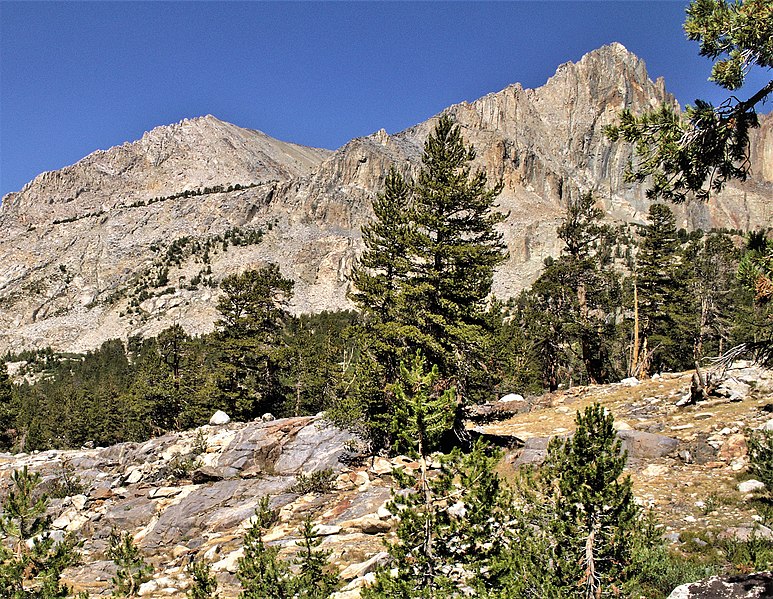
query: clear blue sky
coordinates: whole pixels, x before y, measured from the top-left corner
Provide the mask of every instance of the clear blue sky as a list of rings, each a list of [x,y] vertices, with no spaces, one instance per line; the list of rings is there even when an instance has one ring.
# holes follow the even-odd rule
[[[474,99],[518,81],[529,87],[541,86],[561,62],[578,60],[585,52],[617,40],[646,61],[651,77],[664,76],[668,87],[684,105],[699,97],[715,99],[723,94],[707,81],[711,62],[697,56],[697,44],[686,41],[681,26],[688,1],[458,2],[449,3],[313,2],[15,2],[0,0],[0,194],[17,190],[39,173],[72,164],[90,152],[136,139],[155,126],[209,113],[241,126],[258,129],[282,140],[332,149],[383,127],[391,134],[421,121],[453,103]]]

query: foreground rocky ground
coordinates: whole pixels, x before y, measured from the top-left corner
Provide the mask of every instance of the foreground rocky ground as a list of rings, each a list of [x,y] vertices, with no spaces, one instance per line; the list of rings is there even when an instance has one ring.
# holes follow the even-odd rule
[[[384,540],[395,527],[396,520],[386,507],[392,484],[391,472],[394,466],[416,467],[406,456],[392,459],[358,455],[356,439],[318,416],[215,425],[156,438],[142,444],[130,443],[104,448],[14,455],[0,454],[0,493],[4,495],[13,470],[26,466],[41,473],[48,488],[66,482],[81,484],[71,495],[50,502],[56,530],[74,532],[84,539],[84,564],[66,573],[71,585],[94,596],[109,596],[114,566],[104,557],[111,529],[130,531],[145,556],[157,569],[154,579],[142,587],[143,597],[183,597],[189,582],[184,568],[194,558],[211,562],[219,580],[222,598],[239,594],[235,576],[243,536],[261,496],[270,495],[272,506],[279,508],[280,519],[266,537],[287,558],[294,553],[300,522],[310,513],[347,586],[338,594],[340,599],[355,597],[376,565],[386,559]],[[468,426],[507,447],[500,471],[509,477],[520,464],[539,462],[551,436],[572,434],[575,412],[597,400],[615,415],[619,433],[629,453],[629,468],[640,503],[654,508],[670,541],[678,545],[695,533],[708,531],[745,539],[755,530],[764,535],[773,534],[758,523],[743,482],[748,462],[743,430],[773,425],[773,373],[741,364],[727,373],[725,382],[711,400],[692,406],[676,405],[689,391],[691,373],[667,374],[642,382],[631,379],[615,385],[579,387],[536,398],[514,400],[488,406]],[[330,469],[331,489],[304,493],[298,476]]]

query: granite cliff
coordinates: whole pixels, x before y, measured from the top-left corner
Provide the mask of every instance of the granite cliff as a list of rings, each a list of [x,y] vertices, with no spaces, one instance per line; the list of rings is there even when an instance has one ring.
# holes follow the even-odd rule
[[[20,191],[3,197],[0,217],[0,351],[48,346],[67,351],[85,351],[110,338],[154,334],[177,321],[193,334],[212,330],[218,281],[227,274],[272,261],[297,282],[292,310],[306,312],[348,307],[346,275],[361,249],[360,227],[371,216],[371,204],[391,163],[409,174],[418,168],[423,142],[435,118],[392,136],[382,130],[351,142],[334,152],[288,144],[207,116],[152,130],[136,142],[93,153],[71,167],[39,175]],[[650,81],[643,62],[619,44],[611,44],[563,66],[542,87],[526,90],[519,83],[475,101],[448,107],[477,151],[477,163],[494,179],[502,178],[505,187],[498,204],[508,216],[502,227],[511,258],[498,270],[493,291],[500,297],[512,297],[535,278],[545,257],[561,250],[555,233],[567,196],[592,189],[611,220],[641,222],[649,204],[641,187],[624,183],[622,176],[631,148],[605,140],[603,129],[625,105],[639,111],[673,99],[662,80]],[[691,204],[677,210],[680,226],[754,228],[771,224],[769,204],[773,191],[773,118],[768,114],[752,138],[752,177],[744,184],[734,184],[709,204]]]

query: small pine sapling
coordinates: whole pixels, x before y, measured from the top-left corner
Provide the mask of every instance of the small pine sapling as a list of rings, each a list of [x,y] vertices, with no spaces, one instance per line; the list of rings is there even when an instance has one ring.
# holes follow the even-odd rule
[[[216,577],[212,574],[210,563],[194,561],[186,568],[192,579],[192,585],[186,595],[188,599],[211,599],[217,597],[218,583]]]
[[[152,578],[153,568],[144,559],[137,548],[131,535],[127,532],[122,533],[114,530],[110,533],[109,542],[108,557],[116,563],[117,571],[111,582],[114,587],[112,597],[138,597],[140,586]]]
[[[330,552],[318,548],[322,542],[315,530],[310,516],[307,515],[299,531],[303,537],[300,543],[301,548],[295,559],[295,563],[299,566],[300,570],[294,578],[295,594],[296,599],[326,599],[340,587],[340,580],[337,572],[333,572],[328,561]]]
[[[237,576],[243,589],[238,599],[264,599],[268,597],[275,599],[291,599],[294,594],[293,583],[288,566],[278,559],[278,548],[266,546],[263,537],[265,533],[276,520],[277,512],[269,507],[269,497],[262,497],[256,510],[253,524],[247,531],[244,538],[244,556],[238,560]]]

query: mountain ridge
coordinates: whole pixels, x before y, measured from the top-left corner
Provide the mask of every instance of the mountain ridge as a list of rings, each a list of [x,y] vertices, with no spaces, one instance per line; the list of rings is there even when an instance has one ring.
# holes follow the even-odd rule
[[[360,228],[372,215],[371,204],[391,164],[410,175],[419,169],[423,143],[437,116],[392,135],[383,130],[352,140],[335,151],[306,148],[224,122],[209,115],[153,129],[137,141],[91,154],[72,166],[40,175],[18,192],[6,195],[0,210],[0,247],[9,248],[0,259],[0,351],[50,346],[65,351],[84,351],[109,338],[153,335],[177,321],[195,335],[213,330],[217,292],[214,287],[190,284],[206,269],[201,257],[184,249],[182,262],[163,266],[164,253],[183,239],[222,243],[225,235],[234,230],[259,241],[208,254],[213,284],[233,272],[275,261],[297,283],[292,308],[295,313],[348,308],[346,275],[362,248]],[[516,83],[471,102],[462,102],[447,108],[462,128],[465,139],[477,148],[476,165],[505,186],[498,203],[508,217],[502,228],[511,258],[496,274],[493,293],[502,298],[514,296],[537,276],[544,259],[561,251],[556,232],[567,197],[591,190],[612,221],[642,222],[649,205],[642,186],[625,183],[622,172],[632,153],[629,146],[608,142],[602,130],[626,106],[638,111],[665,102],[675,103],[662,80],[650,81],[643,61],[616,43],[588,53],[576,63],[564,63],[543,86],[529,90]],[[713,202],[676,208],[679,226],[754,228],[772,222],[767,205],[773,194],[773,167],[766,166],[773,151],[773,118],[762,116],[760,129],[753,132],[751,181],[733,184]],[[158,288],[146,283],[165,269],[168,283]]]

